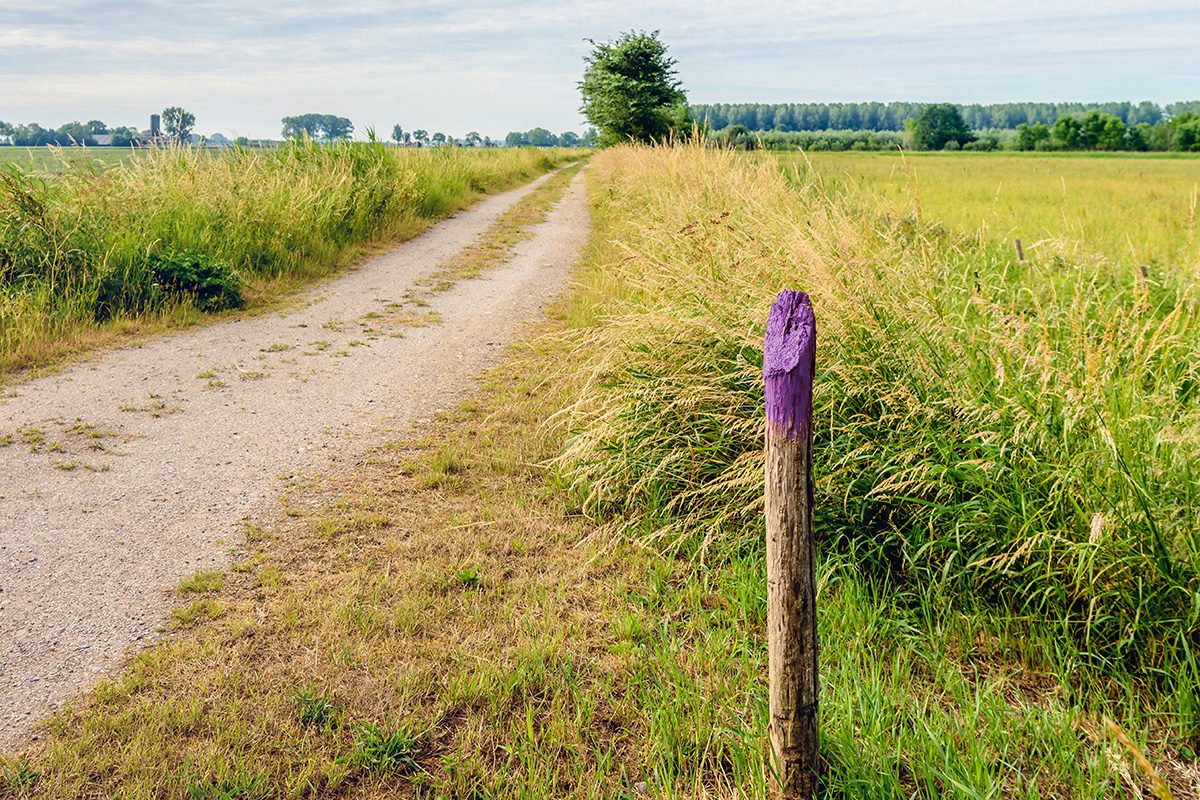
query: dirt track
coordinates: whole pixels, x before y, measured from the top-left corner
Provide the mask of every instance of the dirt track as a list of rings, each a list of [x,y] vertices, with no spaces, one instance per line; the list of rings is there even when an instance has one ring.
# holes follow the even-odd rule
[[[275,513],[286,480],[357,456],[386,431],[401,430],[455,401],[527,320],[561,289],[589,229],[580,177],[508,264],[432,297],[417,317],[433,312],[439,321],[423,327],[411,325],[414,310],[397,308],[414,284],[478,237],[493,220],[535,185],[486,199],[388,254],[369,259],[284,312],[208,326],[108,354],[20,387],[0,404],[0,451],[0,752],[19,747],[34,722],[100,676],[118,669],[128,651],[151,640],[168,615],[179,580],[199,570],[224,567],[233,555],[245,520]]]

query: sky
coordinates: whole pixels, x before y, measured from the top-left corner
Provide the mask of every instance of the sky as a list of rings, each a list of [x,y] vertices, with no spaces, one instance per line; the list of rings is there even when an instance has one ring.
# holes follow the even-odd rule
[[[148,127],[148,114],[176,104],[195,113],[197,133],[279,137],[281,116],[312,112],[350,117],[360,139],[370,126],[386,138],[394,124],[461,136],[472,130],[495,137],[540,125],[556,132],[583,129],[577,85],[590,39],[605,40],[631,29],[662,31],[691,102],[928,101],[958,102],[1148,100],[1159,102],[1200,99],[1200,4],[1193,0],[1002,0],[800,0],[796,2],[717,0],[627,0],[511,3],[494,0],[287,0],[283,3],[233,0],[0,0],[0,120],[54,126],[75,119]]]

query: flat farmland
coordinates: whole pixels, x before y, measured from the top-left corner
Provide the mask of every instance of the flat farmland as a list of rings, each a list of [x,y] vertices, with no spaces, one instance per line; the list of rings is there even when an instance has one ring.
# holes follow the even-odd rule
[[[137,154],[137,149],[122,147],[98,147],[84,148],[62,147],[7,147],[0,147],[0,167],[12,164],[26,170],[60,172],[70,165],[89,162],[101,165],[114,165],[124,162]]]
[[[1200,195],[1200,157],[1154,155],[1010,154],[972,154],[814,153],[777,156],[794,180],[811,170],[819,175],[829,193],[852,197],[883,213],[920,216],[923,221],[942,225],[956,232],[1000,239],[1020,238],[1028,254],[1048,256],[1101,255],[1121,265],[1197,266],[1200,262],[1198,199]]]

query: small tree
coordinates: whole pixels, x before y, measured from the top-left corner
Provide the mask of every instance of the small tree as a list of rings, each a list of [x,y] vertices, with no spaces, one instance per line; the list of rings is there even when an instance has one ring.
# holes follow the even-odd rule
[[[424,146],[429,142],[429,133],[423,129],[418,129],[412,133],[412,137],[419,145]]]
[[[467,146],[476,147],[480,146],[482,139],[481,135],[475,131],[471,131],[466,136],[464,140]]]
[[[1116,150],[1124,148],[1127,130],[1127,126],[1118,117],[1093,110],[1086,113],[1080,121],[1079,138],[1079,145],[1085,149],[1102,150]]]
[[[1167,147],[1172,151],[1193,152],[1200,151],[1200,116],[1190,111],[1183,111],[1170,119],[1165,125]]]
[[[1153,134],[1153,126],[1145,122],[1141,122],[1128,127],[1128,141],[1129,149],[1136,151],[1146,151],[1151,149]]]
[[[1055,123],[1052,129],[1052,136],[1056,145],[1064,149],[1078,149],[1080,145],[1082,125],[1079,120],[1071,116],[1062,116]]]
[[[728,126],[723,133],[724,143],[731,148],[747,150],[752,150],[757,149],[758,141],[754,135],[744,126],[739,124]]]
[[[1039,149],[1049,143],[1051,136],[1050,130],[1044,123],[1036,123],[1030,124],[1022,123],[1017,126],[1016,149],[1024,151],[1031,151]]]
[[[537,147],[552,147],[558,144],[557,137],[548,130],[541,127],[535,127],[527,132],[525,136],[529,145]]]
[[[131,146],[137,142],[139,138],[139,133],[136,128],[125,126],[120,126],[112,129],[112,145],[118,147],[127,147]]]
[[[0,139],[7,139],[13,135],[13,126],[9,123],[0,120]]]
[[[94,140],[91,137],[90,133],[85,125],[77,121],[62,124],[56,131],[59,144],[68,145],[81,145],[94,144]]]
[[[57,132],[42,128],[38,123],[29,123],[24,125],[13,126],[11,132],[11,144],[24,147],[40,146],[69,143],[59,141]]]
[[[321,115],[320,128],[323,137],[326,142],[348,139],[353,132],[353,125],[349,119],[344,117],[339,117],[335,115]]]
[[[912,138],[914,148],[925,150],[940,150],[945,148],[948,143],[953,142],[960,147],[972,141],[974,137],[966,123],[958,106],[946,103],[928,105],[906,125]]]
[[[306,136],[310,139],[317,140],[320,135],[320,121],[321,115],[315,114],[301,114],[303,115],[290,116],[282,118],[282,136],[286,139],[301,139]]]
[[[686,97],[677,78],[676,61],[667,55],[667,46],[659,39],[658,32],[630,32],[620,35],[616,41],[599,43],[589,39],[594,49],[585,59],[586,66],[583,78],[579,85],[583,101],[582,111],[588,120],[599,129],[601,145],[609,145],[624,141],[659,142],[688,123]]]
[[[435,132],[432,137],[431,140],[432,145],[437,146],[441,146],[447,143],[447,138],[445,134],[441,132]]]
[[[398,124],[393,126],[391,139],[398,144],[403,144],[405,133],[400,125]]]
[[[189,142],[195,122],[194,115],[180,107],[173,106],[163,110],[161,119],[164,130],[170,139],[180,145]]]

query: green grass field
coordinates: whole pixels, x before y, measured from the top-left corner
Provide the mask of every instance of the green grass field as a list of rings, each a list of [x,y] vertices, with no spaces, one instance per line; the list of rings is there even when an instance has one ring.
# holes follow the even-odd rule
[[[0,167],[11,164],[26,170],[56,172],[60,172],[80,163],[91,163],[103,166],[119,164],[137,156],[139,151],[133,148],[101,147],[82,148],[40,147],[31,148],[0,146]]]
[[[810,164],[832,194],[848,194],[879,210],[917,215],[925,222],[940,223],[958,232],[998,240],[1021,239],[1029,256],[1103,255],[1119,264],[1195,270],[1200,267],[1200,157],[1160,155],[1034,154],[850,153],[810,153],[777,156],[786,170],[807,173]]]

